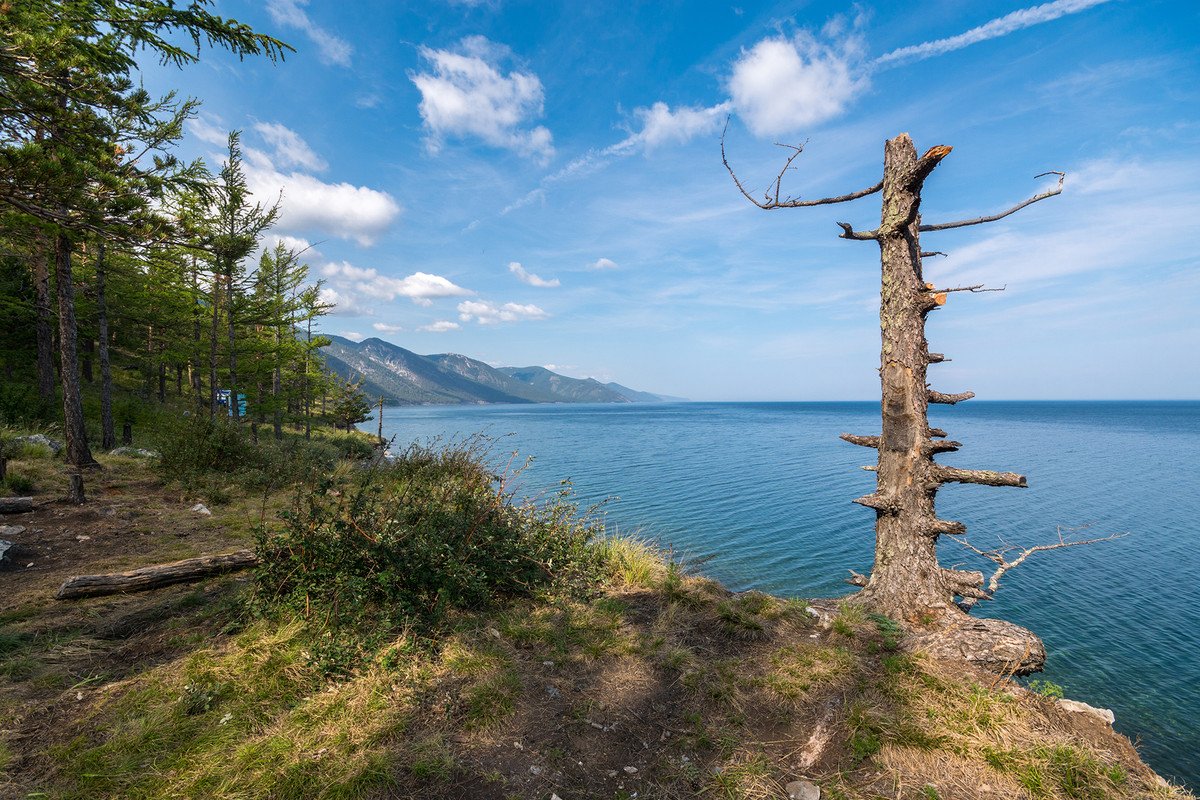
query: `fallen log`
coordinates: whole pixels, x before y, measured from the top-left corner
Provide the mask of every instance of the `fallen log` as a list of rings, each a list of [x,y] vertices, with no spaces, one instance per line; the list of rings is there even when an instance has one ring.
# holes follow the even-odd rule
[[[250,550],[239,550],[233,552],[187,559],[179,561],[140,568],[125,572],[70,577],[60,586],[55,598],[63,600],[130,592],[145,591],[169,585],[194,581],[219,574],[243,570],[255,566],[258,562],[257,556]]]
[[[33,511],[33,504],[32,497],[5,497],[0,499],[0,513],[24,513]]]

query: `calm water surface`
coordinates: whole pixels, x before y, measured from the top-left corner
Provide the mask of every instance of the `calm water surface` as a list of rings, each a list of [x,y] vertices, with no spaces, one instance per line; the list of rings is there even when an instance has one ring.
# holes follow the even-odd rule
[[[1087,536],[1130,532],[1118,541],[1037,555],[1006,577],[996,600],[976,612],[1010,619],[1042,635],[1050,654],[1045,677],[1065,686],[1068,696],[1115,710],[1118,730],[1135,740],[1149,763],[1165,776],[1200,789],[1200,498],[1196,452],[1200,450],[1200,402],[978,402],[931,410],[931,421],[965,446],[939,459],[950,465],[1020,472],[1029,478],[1028,490],[950,485],[938,493],[939,516],[966,522],[972,542],[984,547],[997,540],[1036,544],[1054,539],[1056,526],[1090,525]],[[505,437],[496,448],[536,457],[521,479],[521,492],[533,495],[570,477],[584,503],[618,497],[606,507],[608,528],[652,537],[730,588],[809,597],[845,594],[847,569],[869,572],[873,549],[873,513],[848,501],[873,489],[873,475],[858,468],[873,461],[871,452],[837,440],[838,432],[879,433],[878,403],[684,403],[674,404],[409,407],[384,409],[384,431],[401,444],[418,439],[486,434]],[[943,537],[942,561],[989,569],[947,537]]]

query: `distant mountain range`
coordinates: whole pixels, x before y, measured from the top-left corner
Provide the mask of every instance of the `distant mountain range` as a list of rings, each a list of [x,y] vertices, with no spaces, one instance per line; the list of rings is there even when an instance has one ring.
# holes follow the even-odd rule
[[[494,368],[480,361],[454,353],[421,355],[377,338],[369,338],[357,343],[339,336],[330,336],[331,344],[322,350],[327,367],[345,379],[362,380],[361,387],[369,398],[383,397],[386,403],[407,405],[517,403],[603,403],[660,402],[681,399],[631,389],[616,383],[601,383],[592,378],[580,379],[566,377],[539,366]]]

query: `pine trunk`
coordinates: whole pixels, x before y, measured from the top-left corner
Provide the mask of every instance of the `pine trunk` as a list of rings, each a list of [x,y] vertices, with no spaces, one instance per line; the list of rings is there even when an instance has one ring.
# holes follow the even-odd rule
[[[227,311],[230,373],[229,372],[230,392],[230,414],[235,422],[240,422],[240,405],[238,397],[236,322],[234,313],[235,301],[233,278],[233,266],[229,265],[227,276]]]
[[[49,245],[44,236],[39,233],[34,239],[33,274],[35,289],[35,304],[36,310],[35,329],[37,352],[37,374],[39,395],[44,400],[53,401],[55,397],[54,345],[52,327],[51,292],[49,272]]]
[[[210,405],[210,417],[215,417],[219,414],[218,391],[218,343],[219,319],[220,275],[214,270],[212,288],[212,312],[209,347]]]
[[[106,274],[105,247],[102,243],[98,250],[96,265],[96,280],[100,370],[101,374],[101,409],[102,449],[109,450],[114,449],[116,441],[112,407],[112,381],[109,344],[108,322],[105,289]]]
[[[64,434],[66,442],[66,462],[75,468],[92,467],[95,463],[87,443],[81,396],[71,258],[72,244],[65,233],[59,233],[56,242],[56,277],[58,300],[61,376],[63,391],[64,423]]]

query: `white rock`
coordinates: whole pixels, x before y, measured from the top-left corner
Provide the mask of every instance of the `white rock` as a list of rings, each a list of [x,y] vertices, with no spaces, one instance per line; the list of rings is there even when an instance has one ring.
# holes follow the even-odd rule
[[[211,516],[212,512],[202,503],[196,503],[190,510],[199,514],[206,516]]]
[[[529,772],[534,775],[540,775],[542,771],[542,767],[535,765],[531,765],[529,768]]]
[[[1115,716],[1112,710],[1094,707],[1084,702],[1066,699],[1057,699],[1056,704],[1062,709],[1069,712],[1090,714],[1110,725],[1114,724]]]
[[[797,780],[788,783],[785,787],[789,800],[820,800],[821,796],[821,790],[817,785],[809,781],[803,780]]]
[[[26,527],[21,525],[0,525],[0,537],[11,536],[18,536],[26,531]]]
[[[625,766],[623,769],[625,773],[632,775],[638,773],[638,768],[633,766]]]

